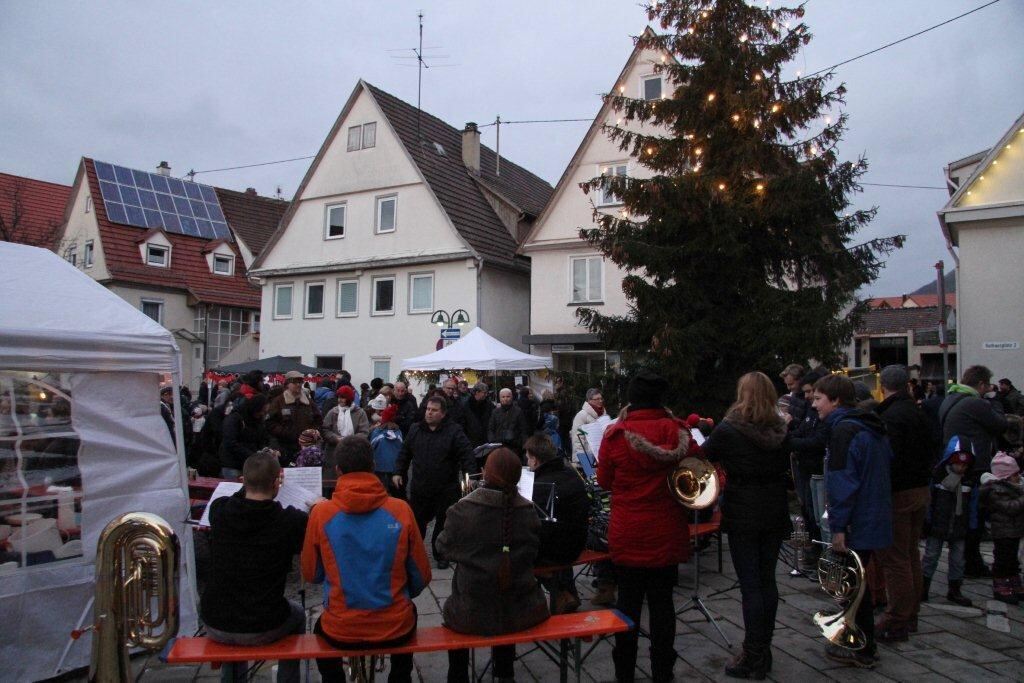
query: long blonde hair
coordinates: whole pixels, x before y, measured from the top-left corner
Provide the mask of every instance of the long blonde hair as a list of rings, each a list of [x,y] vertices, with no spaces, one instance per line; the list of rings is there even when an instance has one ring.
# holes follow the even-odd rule
[[[774,386],[769,378],[763,373],[755,371],[744,375],[738,380],[736,401],[730,407],[727,415],[744,422],[757,425],[770,425],[780,420],[776,405],[778,396]]]

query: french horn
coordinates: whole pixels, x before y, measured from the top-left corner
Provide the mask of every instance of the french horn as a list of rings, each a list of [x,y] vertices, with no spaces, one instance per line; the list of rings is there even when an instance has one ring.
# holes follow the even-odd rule
[[[674,471],[668,475],[668,485],[671,492],[684,507],[696,510],[704,509],[714,504],[719,494],[719,488],[716,470],[711,464],[704,460],[694,457],[687,457],[682,459]]]
[[[838,552],[829,545],[818,561],[817,569],[819,581],[823,590],[839,602],[846,604],[839,612],[831,613],[820,611],[814,615],[813,620],[830,643],[846,649],[855,650],[862,650],[867,644],[866,637],[855,622],[855,617],[865,592],[865,576],[863,564],[858,554],[852,550]]]

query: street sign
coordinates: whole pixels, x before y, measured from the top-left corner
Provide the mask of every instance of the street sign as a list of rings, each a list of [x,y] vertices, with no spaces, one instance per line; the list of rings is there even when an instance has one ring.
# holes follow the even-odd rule
[[[443,328],[440,332],[440,338],[443,340],[457,340],[461,338],[461,328]]]

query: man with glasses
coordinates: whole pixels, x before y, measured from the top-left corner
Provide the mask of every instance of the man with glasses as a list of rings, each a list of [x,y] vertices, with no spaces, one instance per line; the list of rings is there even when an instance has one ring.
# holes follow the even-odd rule
[[[601,390],[597,388],[589,388],[586,393],[586,399],[581,409],[576,415],[572,424],[572,435],[574,436],[579,428],[587,424],[593,423],[605,414],[604,402]]]
[[[949,385],[946,396],[939,409],[938,415],[943,437],[942,443],[947,445],[954,436],[959,436],[971,443],[974,450],[974,458],[971,470],[964,480],[965,485],[977,486],[982,473],[990,471],[995,442],[1008,428],[1002,405],[996,397],[991,383],[992,373],[986,366],[969,366],[964,372],[960,382]],[[984,520],[980,514],[971,514],[972,524],[965,541],[965,575],[969,578],[984,578],[992,575],[980,556],[980,543],[984,528]],[[976,498],[972,496],[972,508],[976,509]]]

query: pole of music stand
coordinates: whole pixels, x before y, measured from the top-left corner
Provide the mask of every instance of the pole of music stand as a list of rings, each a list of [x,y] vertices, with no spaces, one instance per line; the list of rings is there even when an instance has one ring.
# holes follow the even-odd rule
[[[678,618],[686,612],[694,609],[701,613],[719,634],[727,646],[731,650],[732,644],[715,619],[705,604],[700,594],[700,560],[697,540],[695,536],[693,558],[694,562],[693,581],[693,592],[689,600],[675,613]],[[698,527],[698,510],[693,509],[694,528]]]

